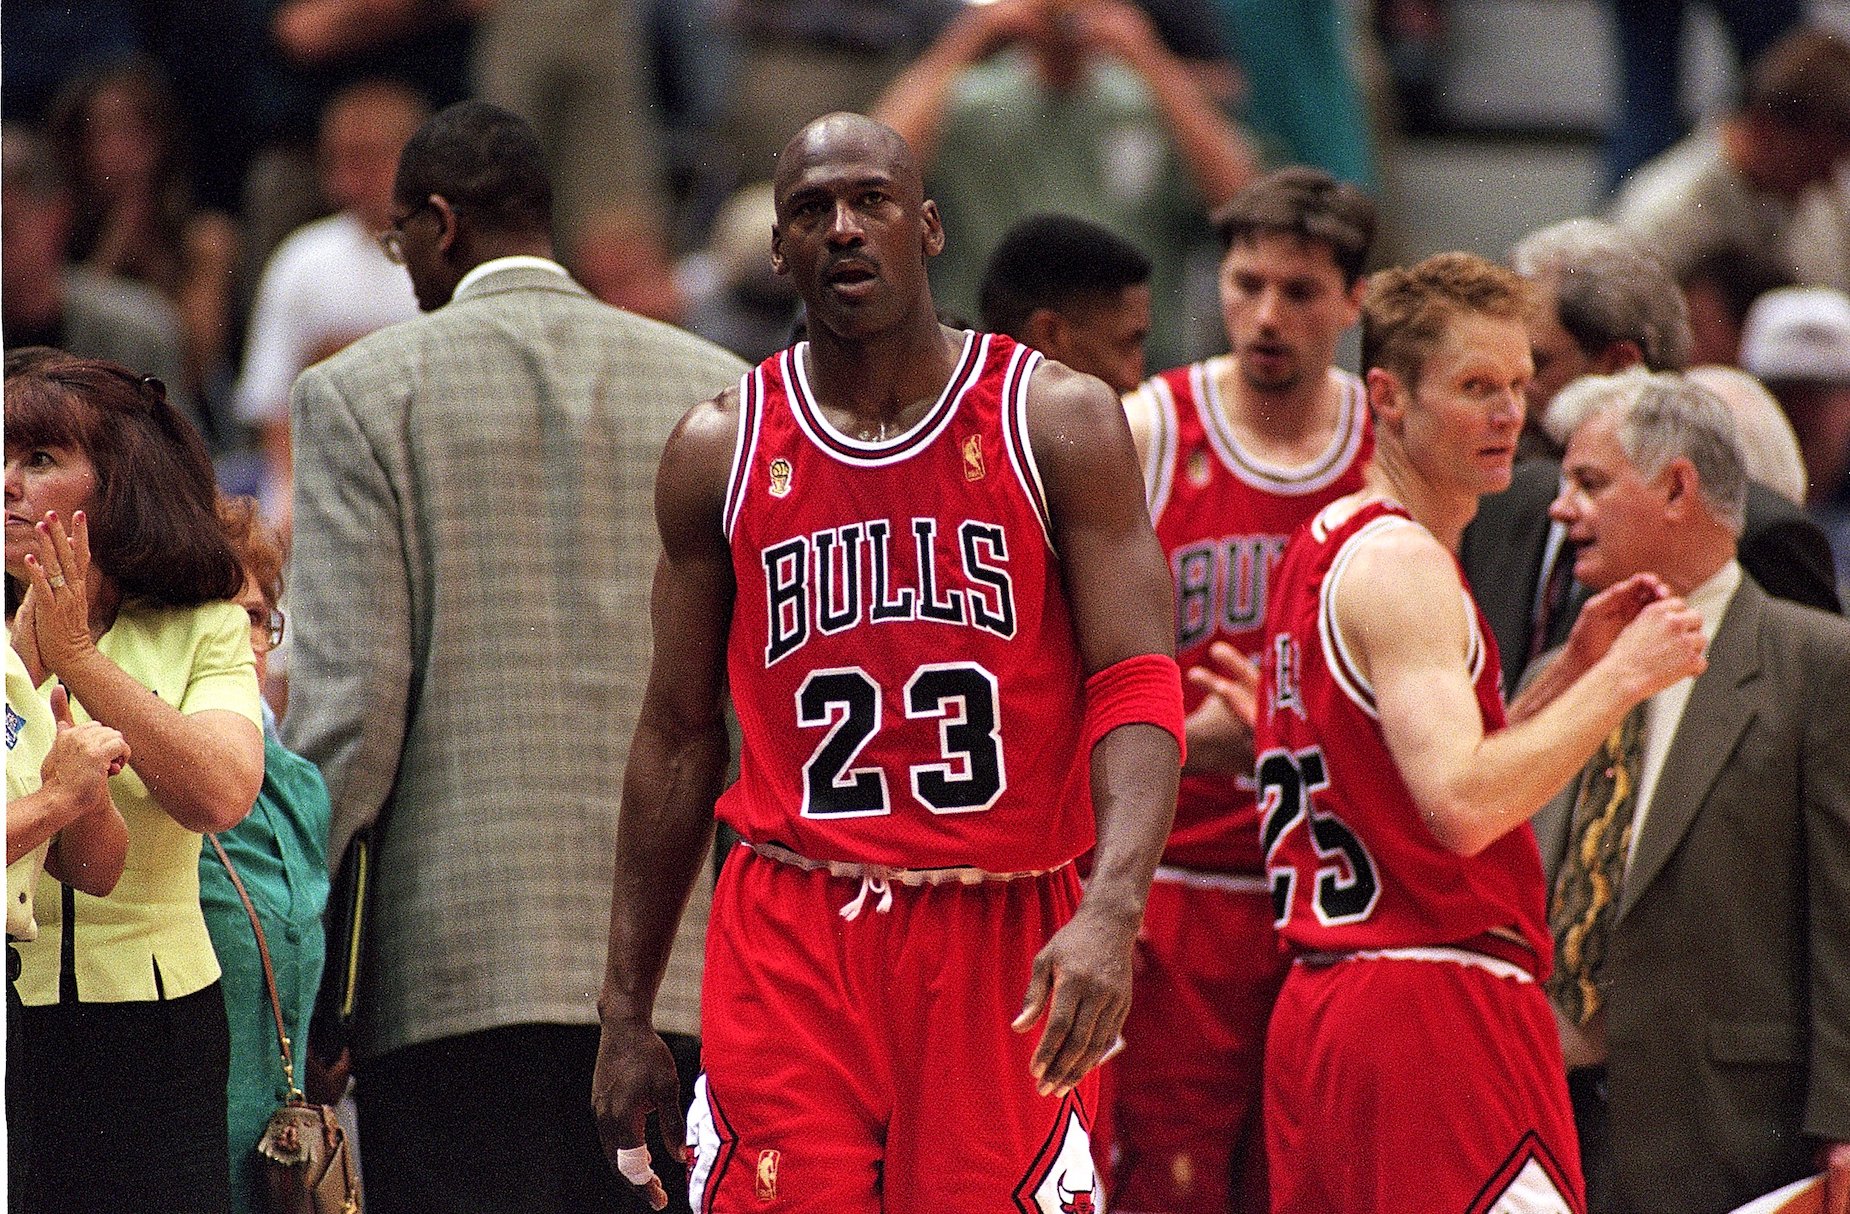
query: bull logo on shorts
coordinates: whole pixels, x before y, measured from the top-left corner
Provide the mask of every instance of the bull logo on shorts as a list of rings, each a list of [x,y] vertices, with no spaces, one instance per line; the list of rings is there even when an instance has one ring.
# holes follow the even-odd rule
[[[1093,1193],[1092,1188],[1067,1190],[1062,1183],[1056,1181],[1056,1193],[1060,1201],[1061,1214],[1094,1214]]]
[[[1062,1102],[1052,1130],[1014,1193],[1017,1214],[1104,1214],[1105,1204],[1091,1155],[1088,1112],[1077,1096],[1070,1095]]]

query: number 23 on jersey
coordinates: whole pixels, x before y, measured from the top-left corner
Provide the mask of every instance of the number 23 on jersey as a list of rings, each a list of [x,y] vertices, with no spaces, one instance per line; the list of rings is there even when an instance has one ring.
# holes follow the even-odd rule
[[[974,813],[992,808],[1008,785],[997,711],[998,694],[995,676],[973,662],[920,665],[904,684],[901,699],[909,719],[937,719],[941,762],[913,764],[908,769],[912,796],[935,814]],[[827,730],[804,767],[804,818],[880,816],[892,812],[887,770],[877,765],[855,767],[856,761],[882,728],[883,689],[860,667],[814,670],[796,692],[797,724],[803,728]]]

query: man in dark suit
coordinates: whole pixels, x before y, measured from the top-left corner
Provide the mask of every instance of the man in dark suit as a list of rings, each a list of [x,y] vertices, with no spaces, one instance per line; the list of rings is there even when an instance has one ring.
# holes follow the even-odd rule
[[[1535,307],[1528,324],[1536,373],[1527,394],[1528,413],[1510,488],[1484,498],[1462,541],[1460,557],[1474,594],[1497,639],[1508,693],[1529,661],[1563,640],[1588,592],[1573,584],[1560,526],[1551,524],[1546,511],[1559,486],[1561,441],[1550,434],[1549,411],[1555,395],[1576,377],[1642,367],[1655,372],[1683,370],[1691,347],[1686,304],[1674,280],[1650,252],[1609,224],[1577,218],[1539,230],[1522,240],[1511,253],[1512,266],[1533,284]],[[1840,611],[1829,541],[1802,513],[1762,486],[1750,485],[1739,551],[1742,566],[1769,593],[1835,612]]]
[[[1610,749],[1534,819],[1551,883],[1550,918],[1558,949],[1549,991],[1560,1024],[1585,1159],[1590,1214],[1718,1214],[1821,1167],[1827,1171],[1825,1211],[1850,1210],[1850,695],[1850,622],[1772,597],[1744,575],[1736,556],[1747,486],[1726,404],[1678,375],[1634,375],[1586,378],[1558,396],[1554,408],[1570,431],[1561,490],[1551,510],[1575,546],[1575,577],[1597,590],[1644,572],[1703,616],[1709,668],[1647,700],[1631,734],[1616,730]]]
[[[667,436],[688,405],[736,381],[745,364],[704,340],[597,302],[551,258],[551,193],[534,133],[509,111],[469,101],[435,115],[403,149],[386,251],[407,267],[423,315],[369,335],[299,377],[290,400],[296,487],[289,743],[321,766],[333,797],[331,857],[369,826],[376,842],[355,1048],[369,1211],[599,1211],[635,1208],[631,1190],[610,1174],[589,1109],[622,768],[650,655],[649,583],[659,550],[651,520],[655,468]],[[698,1029],[700,957],[708,884],[700,880],[654,1024],[688,1047]]]

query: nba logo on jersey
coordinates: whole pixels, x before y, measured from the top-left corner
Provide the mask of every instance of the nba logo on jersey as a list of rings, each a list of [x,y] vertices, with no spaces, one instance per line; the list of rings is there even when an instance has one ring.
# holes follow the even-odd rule
[[[759,1152],[755,1175],[755,1186],[756,1196],[763,1201],[770,1201],[776,1199],[780,1152],[775,1149],[766,1149]]]
[[[1104,1214],[1104,1201],[1093,1166],[1088,1129],[1082,1120],[1079,1106],[1069,1099],[1059,1124],[1038,1157],[1035,1166],[1017,1189],[1015,1198],[1020,1214]]]
[[[772,460],[768,467],[769,483],[769,492],[773,497],[781,499],[788,495],[791,489],[792,468],[789,459],[779,457]]]
[[[986,466],[984,460],[980,435],[970,435],[962,445],[962,456],[966,481],[974,482],[984,479],[986,475]]]
[[[1299,656],[1294,638],[1288,633],[1280,633],[1273,638],[1275,674],[1271,710],[1273,714],[1288,709],[1295,711],[1302,717],[1304,713],[1300,691]]]
[[[8,751],[14,750],[24,723],[23,717],[13,709],[11,705],[7,705],[5,712],[5,725],[6,747]]]

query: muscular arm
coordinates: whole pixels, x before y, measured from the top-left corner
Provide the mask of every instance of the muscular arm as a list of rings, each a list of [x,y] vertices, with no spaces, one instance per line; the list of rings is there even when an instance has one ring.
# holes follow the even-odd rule
[[[1229,644],[1217,641],[1211,648],[1208,663],[1185,670],[1185,677],[1206,694],[1186,719],[1187,751],[1183,770],[1185,774],[1250,775],[1254,763],[1253,745],[1254,699],[1258,682],[1256,667]],[[1122,402],[1141,473],[1147,474],[1157,423],[1157,402],[1148,382],[1123,398]],[[1147,499],[1154,491],[1145,475],[1139,480]]]
[[[1173,653],[1169,576],[1148,518],[1133,446],[1119,401],[1100,382],[1056,366],[1044,366],[1032,383],[1029,407],[1030,442],[1042,476],[1082,661],[1088,675],[1136,655]],[[1177,788],[1179,752],[1173,737],[1156,725],[1131,723],[1106,733],[1091,753],[1091,782],[1098,838],[1092,875],[1075,917],[1042,949],[1018,1028],[1025,1028],[1047,1007],[1047,1024],[1032,1065],[1045,1090],[1070,1088],[1114,1043],[1129,1005],[1131,950],[1154,869],[1169,830]]]
[[[617,838],[606,976],[599,1002],[602,1030],[592,1098],[605,1150],[614,1166],[619,1149],[641,1146],[647,1113],[659,1115],[664,1142],[679,1143],[684,1135],[674,1064],[651,1024],[651,1014],[680,916],[713,835],[713,807],[722,785],[729,750],[723,717],[726,642],[735,590],[728,544],[721,528],[723,497],[737,417],[734,389],[688,413],[666,446],[657,483],[656,510],[664,551],[656,571],[652,597],[653,663],[626,769]]]
[[[1522,822],[1568,782],[1633,705],[1680,678],[1703,669],[1699,619],[1676,599],[1660,600],[1638,614],[1600,660],[1525,720],[1486,735],[1466,661],[1469,619],[1452,558],[1428,533],[1397,527],[1362,543],[1334,591],[1338,626],[1361,672],[1374,688],[1384,739],[1412,796],[1438,843],[1459,855],[1474,855]]]

